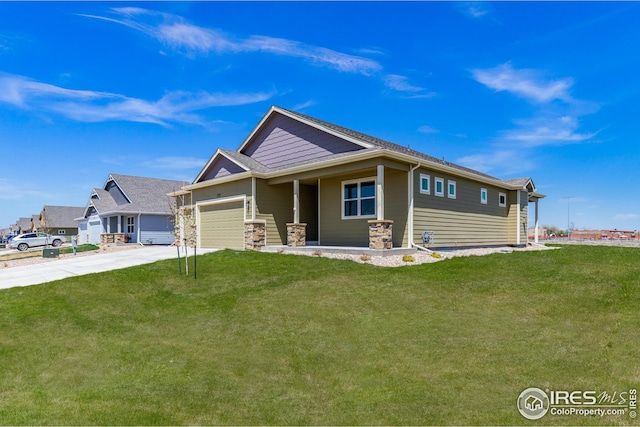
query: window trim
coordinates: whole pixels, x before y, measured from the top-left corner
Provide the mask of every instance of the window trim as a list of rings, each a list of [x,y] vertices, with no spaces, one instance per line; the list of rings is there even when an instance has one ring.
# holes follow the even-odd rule
[[[59,229],[58,231],[58,235],[64,235],[66,234],[66,230],[62,229]]]
[[[500,192],[499,191],[498,203],[500,207],[506,207],[507,196],[506,193]],[[504,199],[504,201],[501,200]]]
[[[431,194],[431,192],[430,175],[421,173],[420,175],[419,186],[419,192],[422,194]],[[423,185],[422,184],[426,179],[427,185],[427,190],[423,189]]]
[[[457,189],[457,184],[455,180],[448,180],[447,183],[447,198],[454,199],[456,199]],[[451,191],[453,188],[453,192]]]
[[[480,199],[481,204],[487,204],[488,202],[488,192],[486,188],[481,188],[480,191],[481,196]]]
[[[367,177],[365,178],[361,178],[342,181],[340,186],[341,194],[341,220],[360,219],[375,219],[377,216],[377,177]],[[374,203],[374,213],[369,215],[363,215],[360,213],[361,209],[361,202],[362,200],[360,187],[363,182],[374,182],[374,193],[373,197],[365,197],[364,200],[368,200],[373,199]],[[353,184],[357,182],[358,196],[354,199],[346,199],[349,200],[357,200],[357,215],[345,215],[345,185]]]
[[[435,177],[434,179],[435,183],[434,188],[434,193],[435,195],[440,197],[444,197],[444,179],[439,177]],[[438,190],[438,184],[441,184],[441,188],[439,192]]]
[[[136,232],[135,229],[135,216],[127,216],[126,219],[126,234],[133,234]],[[131,220],[131,223],[128,221]]]

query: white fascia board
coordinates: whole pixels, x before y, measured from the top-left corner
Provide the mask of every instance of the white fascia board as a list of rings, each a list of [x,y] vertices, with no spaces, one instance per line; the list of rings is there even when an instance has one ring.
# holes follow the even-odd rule
[[[276,106],[272,106],[269,110],[261,119],[256,126],[255,126],[236,151],[241,152],[242,150],[249,142],[255,135],[273,113],[275,111],[282,112]]]
[[[224,153],[221,149],[217,149],[213,156],[209,160],[204,167],[199,173],[191,185],[197,184],[199,179],[201,179],[204,174],[215,160],[220,156],[225,158],[232,162],[246,171],[251,170],[247,166],[241,163],[229,156]]]
[[[364,148],[374,148],[374,145],[365,142],[356,138],[341,133],[330,128],[326,127],[314,122],[292,115],[288,112],[275,107],[276,111],[290,118],[308,125],[317,129],[353,143],[360,146]]]
[[[215,153],[211,156],[209,160],[197,175],[192,184],[193,184],[197,183],[204,173],[207,170],[214,160],[220,153],[220,149],[217,149]]]
[[[100,218],[101,217],[105,217],[117,215],[128,216],[149,215],[166,216],[170,216],[174,215],[170,212],[165,213],[151,212],[141,212],[137,211],[135,212],[125,211],[121,211],[113,210],[115,211],[111,211],[103,213],[99,213]]]
[[[241,152],[245,147],[253,138],[258,131],[271,116],[274,113],[278,113],[297,121],[305,124],[317,129],[353,143],[364,148],[374,148],[374,146],[355,138],[340,133],[332,129],[322,126],[317,123],[295,116],[284,110],[273,105],[269,110],[239,147],[237,151]]]
[[[131,199],[122,188],[111,174],[110,173],[109,177],[105,183],[103,190],[107,191],[106,190],[106,188],[109,181],[113,181],[118,188],[122,193],[128,201],[129,203],[133,203]]]
[[[253,176],[262,177],[262,176],[253,172],[244,172],[240,173],[229,175],[223,177],[217,178],[184,186],[182,189],[182,191],[188,192],[199,189],[208,187],[214,185],[235,181],[241,179],[249,178]]]
[[[219,154],[243,169],[246,171],[250,171],[250,168],[233,158],[229,156],[219,149]]]
[[[408,164],[408,167],[418,164],[422,167],[483,183],[507,190],[522,190],[523,188],[518,185],[511,185],[499,179],[486,177],[452,167],[409,155],[385,149],[380,149],[376,150],[368,150],[365,152],[356,151],[351,155],[334,159],[294,167],[266,173],[248,172],[230,175],[223,177],[194,184],[183,187],[183,191],[189,191],[210,186],[252,177],[267,179],[277,178],[298,173],[302,173],[350,163],[357,161],[366,160],[378,157],[384,157],[394,159]]]

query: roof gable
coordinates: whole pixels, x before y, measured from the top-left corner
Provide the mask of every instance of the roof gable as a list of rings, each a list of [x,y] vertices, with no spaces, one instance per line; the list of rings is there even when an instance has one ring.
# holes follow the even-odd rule
[[[101,215],[113,213],[136,215],[140,213],[149,214],[169,214],[171,198],[168,194],[176,191],[184,186],[186,182],[181,181],[123,175],[111,174],[105,184],[104,189],[93,189],[87,205],[83,212],[85,217],[89,216],[92,206]],[[122,200],[117,200],[114,196],[116,187],[122,196]]]
[[[251,158],[268,168],[277,168],[305,161],[321,158],[336,154],[355,151],[367,148],[364,144],[358,144],[341,137],[313,123],[308,122],[292,115],[288,111],[274,107],[262,121],[237,152]]]
[[[81,207],[57,206],[44,206],[39,219],[41,223],[50,227],[71,228],[78,227],[75,218],[82,216],[85,209]]]

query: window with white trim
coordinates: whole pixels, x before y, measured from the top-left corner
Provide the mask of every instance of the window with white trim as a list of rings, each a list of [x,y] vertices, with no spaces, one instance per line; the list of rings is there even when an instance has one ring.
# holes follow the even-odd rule
[[[500,191],[498,199],[499,201],[499,206],[502,207],[506,207],[506,194],[501,192]]]
[[[482,204],[487,204],[488,199],[488,195],[487,190],[486,188],[481,188],[481,200],[480,200]]]
[[[63,235],[66,234],[66,230],[62,229],[59,229],[58,232],[59,235]]]
[[[435,180],[435,195],[438,196],[444,196],[444,179],[442,178],[436,177]]]
[[[135,232],[135,217],[131,216],[130,216],[128,217],[127,218],[127,222],[126,229],[128,234],[131,234]]]
[[[430,176],[425,174],[420,174],[420,193],[423,194],[430,194]]]
[[[344,181],[342,184],[342,218],[353,218],[376,217],[376,180],[373,178],[367,178],[367,179],[351,181]]]
[[[448,180],[447,192],[448,198],[456,199],[456,181]]]

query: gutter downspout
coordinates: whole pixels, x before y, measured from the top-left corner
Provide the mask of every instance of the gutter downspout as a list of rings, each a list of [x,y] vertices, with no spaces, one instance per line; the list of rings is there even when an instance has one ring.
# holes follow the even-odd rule
[[[408,206],[409,210],[408,215],[409,228],[408,245],[409,248],[416,246],[413,239],[414,229],[414,172],[422,165],[419,161],[414,168],[410,167],[408,185]]]

